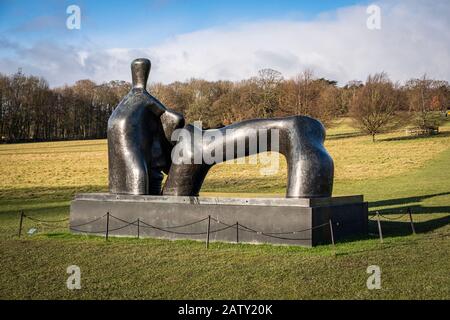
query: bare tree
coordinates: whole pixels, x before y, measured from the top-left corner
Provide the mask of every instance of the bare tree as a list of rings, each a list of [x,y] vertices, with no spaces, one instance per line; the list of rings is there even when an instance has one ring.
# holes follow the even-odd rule
[[[438,111],[444,110],[449,84],[445,81],[440,81],[429,79],[425,74],[421,78],[409,80],[406,84],[409,106],[409,110],[415,113],[416,117],[415,122],[419,128],[426,130],[432,127],[438,127],[440,120]]]
[[[360,87],[356,92],[351,104],[350,115],[353,119],[355,125],[365,132],[371,135],[374,142],[377,134],[393,129],[401,124],[399,114],[400,98],[399,93],[396,87],[389,79],[385,73],[379,73],[374,75],[369,76],[364,86]]]
[[[280,105],[277,114],[281,116],[290,115],[307,115],[319,119],[326,125],[335,115],[339,102],[338,89],[335,81],[328,80],[323,78],[319,79],[315,78],[312,70],[307,69],[294,78],[283,82],[280,97]]]
[[[274,112],[277,110],[278,106],[280,90],[279,90],[281,82],[282,84],[283,78],[281,73],[273,69],[263,69],[258,72],[258,76],[255,80],[257,85],[259,89],[260,99],[257,112],[259,117],[266,118],[273,116]]]
[[[185,114],[188,122],[202,120],[205,128],[218,127],[251,118],[264,118],[276,116],[305,115],[319,119],[326,125],[330,125],[332,119],[349,113],[353,118],[356,125],[373,136],[374,141],[376,134],[397,126],[403,118],[398,115],[408,112],[417,115],[417,120],[420,126],[429,126],[439,110],[446,108],[446,103],[450,97],[450,89],[447,82],[432,80],[425,77],[410,80],[402,87],[392,83],[384,73],[370,76],[365,84],[355,81],[349,82],[345,87],[338,87],[336,81],[315,77],[312,70],[307,69],[292,79],[284,79],[280,72],[272,69],[262,69],[256,77],[237,82],[223,81],[209,81],[198,79],[168,84],[155,83],[150,86],[149,90],[168,107]],[[0,140],[8,142],[31,140],[79,139],[106,138],[106,123],[112,111],[131,88],[129,83],[122,81],[111,81],[107,83],[98,84],[88,80],[80,80],[73,85],[56,88],[49,88],[48,83],[42,78],[26,75],[20,71],[8,76],[0,74]]]

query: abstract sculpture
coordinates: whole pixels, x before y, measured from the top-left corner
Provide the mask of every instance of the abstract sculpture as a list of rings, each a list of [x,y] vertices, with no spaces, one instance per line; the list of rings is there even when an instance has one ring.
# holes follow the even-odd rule
[[[288,168],[288,176],[286,197],[299,198],[331,197],[333,184],[333,160],[324,148],[325,130],[320,121],[304,116],[295,116],[283,118],[248,120],[219,129],[203,130],[192,125],[185,125],[183,116],[169,109],[146,91],[146,85],[150,69],[150,61],[146,59],[136,59],[131,63],[132,79],[132,89],[115,109],[108,122],[109,180],[110,192],[115,194],[197,196],[209,169],[216,163],[267,151],[278,151],[286,157]],[[264,148],[251,146],[251,136],[256,130],[276,131],[277,142],[271,139],[274,135],[269,134]],[[224,150],[214,163],[207,163],[203,160],[194,162],[195,152],[214,154],[214,150]],[[192,137],[191,142],[180,145],[181,141],[172,141],[174,132],[182,128]],[[195,139],[195,135],[203,137],[212,133],[219,133],[216,140]],[[184,158],[192,161],[185,162],[179,161],[178,154],[172,152],[175,147],[181,150]],[[231,155],[227,150],[235,150],[236,145],[244,145],[243,153],[233,151]],[[162,189],[163,172],[168,175],[166,182]],[[258,147],[261,138],[258,134],[256,141]]]
[[[131,63],[132,75],[132,89],[122,100],[109,118],[107,131],[108,143],[109,175],[110,192],[120,194],[148,194],[157,195],[161,193],[162,172],[168,173],[171,162],[170,157],[172,145],[170,139],[172,132],[176,129],[184,126],[184,120],[182,116],[166,108],[155,98],[146,91],[146,85],[151,65],[149,59],[136,59]]]
[[[334,162],[324,147],[325,131],[320,121],[304,116],[293,116],[284,118],[247,120],[217,129],[203,130],[200,125],[186,124],[182,115],[169,109],[145,90],[151,66],[148,59],[136,59],[131,63],[132,79],[132,88],[115,109],[108,121],[109,193],[95,193],[77,194],[71,203],[70,226],[73,233],[121,236],[203,240],[252,243],[266,243],[311,246],[327,243],[346,237],[367,233],[368,217],[368,203],[363,201],[363,195],[332,197]],[[200,190],[209,169],[215,164],[265,152],[266,150],[283,154],[287,161],[287,198],[198,197]],[[278,169],[277,158],[272,158],[272,163],[262,162]],[[164,174],[168,175],[163,187]]]

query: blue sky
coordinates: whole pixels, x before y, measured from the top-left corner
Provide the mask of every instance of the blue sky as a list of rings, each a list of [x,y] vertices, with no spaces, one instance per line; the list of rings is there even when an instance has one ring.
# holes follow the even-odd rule
[[[2,0],[0,7],[0,32],[9,34],[19,41],[27,43],[44,39],[57,39],[62,42],[82,41],[87,37],[99,45],[115,47],[122,46],[130,46],[135,47],[152,45],[169,37],[219,25],[224,25],[257,20],[273,20],[277,19],[302,20],[311,19],[324,12],[341,7],[358,3],[358,1],[344,0],[333,1],[329,0],[316,1],[294,0],[277,1],[273,0],[218,0],[214,1],[208,0],[140,0],[136,1],[116,0],[109,1],[101,0],[75,0],[66,1],[48,0],[44,1],[16,0]],[[82,29],[76,32],[67,30],[65,26],[65,21],[67,17],[66,8],[73,3],[81,7],[82,17]]]
[[[120,79],[129,80],[129,62],[138,56],[150,57],[153,63],[153,81],[169,82],[194,77],[200,77],[211,80],[222,79],[236,80],[254,75],[259,68],[271,67],[281,71],[287,77],[292,76],[306,68],[313,68],[318,75],[336,79],[341,83],[355,79],[363,80],[370,72],[385,71],[396,80],[403,80],[423,72],[448,80],[450,76],[449,54],[450,0],[435,0],[431,6],[428,0],[386,0],[372,1],[328,0],[316,1],[294,0],[277,1],[267,0],[229,0],[225,1],[189,0],[104,1],[96,0],[0,0],[0,73],[13,73],[20,67],[27,73],[43,76],[54,86],[72,83],[79,79],[90,78],[98,82]],[[373,2],[381,8],[382,29],[375,31],[366,29],[367,7]],[[81,30],[66,29],[66,8],[73,3],[81,8]]]

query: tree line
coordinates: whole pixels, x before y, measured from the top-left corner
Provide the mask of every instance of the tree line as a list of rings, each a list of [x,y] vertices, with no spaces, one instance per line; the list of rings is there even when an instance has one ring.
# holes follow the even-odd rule
[[[254,77],[237,82],[225,81],[210,81],[196,79],[168,84],[155,83],[149,86],[149,91],[168,107],[184,114],[188,122],[201,120],[204,128],[216,128],[247,119],[278,117],[292,115],[307,115],[321,120],[326,126],[331,125],[334,118],[345,116],[353,117],[354,125],[375,138],[376,134],[393,129],[408,122],[422,128],[426,128],[438,125],[438,111],[445,110],[450,99],[450,88],[447,81],[428,79],[425,75],[420,78],[408,80],[405,84],[393,83],[385,73],[370,75],[364,83],[360,81],[352,81],[339,88],[336,81],[315,77],[311,70],[306,70],[292,78],[285,79],[281,73],[272,69],[263,69]],[[74,85],[55,88],[50,88],[46,80],[32,75],[27,76],[20,71],[12,75],[0,75],[0,138],[2,142],[39,141],[105,138],[108,118],[116,106],[131,88],[130,83],[123,81],[111,81],[99,85],[89,80],[79,80]]]
[[[122,81],[113,81],[99,85],[89,80],[80,80],[72,86],[51,89],[45,79],[33,76],[27,76],[19,72],[10,76],[0,75],[0,137],[3,142],[36,141],[105,138],[106,134],[107,121],[111,113],[120,100],[130,89],[130,84]]]

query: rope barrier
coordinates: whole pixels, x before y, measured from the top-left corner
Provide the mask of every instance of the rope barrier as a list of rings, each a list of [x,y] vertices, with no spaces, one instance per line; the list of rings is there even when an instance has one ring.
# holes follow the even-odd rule
[[[141,223],[145,225],[143,227],[151,228],[165,232],[172,233],[172,234],[191,235],[205,235],[208,233],[206,232],[191,232],[193,233],[175,231],[169,230],[149,224],[144,221],[140,220]],[[237,224],[229,226],[223,228],[209,231],[210,234],[213,233],[219,232],[230,228],[235,226]]]
[[[111,214],[108,215],[110,216],[108,217],[113,218],[124,223],[130,224],[135,222],[138,220],[134,220],[136,221],[130,223],[130,222],[114,216]]]
[[[167,228],[158,227],[147,223],[141,220],[138,221],[144,225],[141,227],[153,228],[161,231],[175,234],[190,235],[203,235],[207,232],[195,232],[191,233],[187,232],[180,232],[168,230],[166,229],[172,229],[184,227],[196,224],[204,221],[209,218],[205,218],[200,220],[192,222],[182,225],[166,227]],[[106,214],[103,216],[88,222],[74,226],[71,226],[70,229],[78,232],[89,233],[105,233],[107,230],[102,230],[90,231],[77,229],[77,227],[89,224],[97,221],[106,216]],[[138,219],[132,222],[127,221],[115,216],[110,214],[110,217],[119,221],[125,223],[125,225],[117,228],[108,229],[108,231],[114,231],[119,230],[131,225],[137,226]],[[219,232],[228,229],[229,227],[219,229],[210,231],[210,233]]]
[[[206,217],[206,218],[185,224],[181,225],[165,227],[167,229],[173,229],[180,228],[197,224],[204,221],[208,220],[208,217]],[[126,223],[130,223],[127,221],[110,214],[110,217],[122,222]],[[142,222],[141,219],[140,221]]]
[[[70,229],[78,232],[87,233],[93,233],[91,234],[98,233],[103,233],[115,231],[123,229],[131,225],[136,225],[134,224],[138,221],[136,219],[135,221],[126,224],[126,225],[119,227],[111,229],[109,227],[108,230],[98,230],[94,231],[80,230],[73,227],[70,227]],[[140,222],[142,222],[141,220]]]
[[[280,234],[295,234],[303,232],[312,230],[317,229],[329,224],[330,223],[326,223],[313,227],[306,229],[295,231],[288,232],[284,232],[266,233],[267,234],[273,235]]]
[[[311,230],[317,228],[325,226],[323,225],[328,225],[328,223],[311,228],[302,230],[300,231],[284,232],[276,233],[267,233],[253,229],[239,223],[239,226],[243,227],[242,228],[238,228],[238,230],[255,233],[261,235],[268,237],[286,240],[311,240],[308,238],[292,238],[275,236],[274,234],[294,234],[302,232]],[[230,228],[236,226],[236,224],[232,225],[227,224],[212,217],[210,218],[218,223],[225,225]]]
[[[244,225],[240,224],[243,228],[246,228],[243,231],[251,232],[254,233],[268,237],[273,238],[284,240],[294,240],[292,241],[298,240],[296,241],[305,240],[312,240],[309,238],[292,238],[276,236],[268,233],[266,233],[252,229]],[[311,230],[310,228],[309,230]]]
[[[82,226],[90,224],[102,219],[103,218],[108,214],[104,214],[104,215],[100,217],[90,221],[80,224],[74,226],[70,226],[76,228]]]
[[[409,213],[406,213],[398,217],[388,217],[381,214],[378,215],[385,219],[393,221],[398,220],[399,220],[408,214]]]
[[[239,235],[239,231],[249,232],[267,237],[284,240],[298,241],[305,240],[312,240],[309,238],[293,238],[282,236],[280,235],[293,235],[313,230],[327,226],[331,227],[328,222],[317,226],[300,230],[281,232],[263,232],[246,226],[240,223],[228,224],[210,216],[199,220],[180,225],[163,227],[153,225],[139,219],[131,222],[125,220],[107,213],[102,216],[92,220],[76,225],[69,226],[70,230],[82,233],[95,234],[107,233],[120,230],[130,226],[131,225],[139,227],[150,228],[173,234],[186,235],[203,235],[217,233],[232,228],[236,228],[237,238]],[[81,230],[79,227],[92,224],[104,218],[106,215],[125,224],[125,225],[110,229],[107,225],[106,230]],[[181,228],[194,225],[206,221],[212,220],[220,224],[225,226],[225,227],[212,230],[208,229],[207,231],[197,232],[190,232],[174,231],[173,229]],[[19,230],[19,237],[22,229],[22,219],[27,218],[32,221],[39,223],[46,224],[66,222],[70,218],[66,218],[58,220],[45,220],[29,216],[22,212]],[[376,217],[381,217],[388,220],[398,220],[409,214],[412,225],[411,211],[409,211],[397,217],[388,217],[378,213],[368,218],[369,221],[380,221]],[[448,234],[436,235],[442,237],[448,236]],[[335,225],[339,227],[339,223]],[[368,234],[372,236],[376,234]]]
[[[326,226],[329,223],[326,223],[313,227],[305,229],[285,232],[264,232],[256,230],[241,224],[228,224],[212,217],[210,218],[218,223],[226,226],[226,227],[214,230],[210,230],[209,233],[219,232],[234,227],[238,230],[255,233],[268,237],[290,240],[310,240],[308,239],[281,237],[278,235],[283,235],[296,234],[312,230]],[[202,219],[181,225],[164,227],[165,228],[152,225],[144,221],[140,220],[144,227],[150,228],[174,234],[187,235],[204,235],[208,232],[188,232],[174,231],[170,230],[194,225],[202,222],[208,220],[208,217]],[[91,224],[104,218],[107,214],[106,214],[93,220],[69,227],[73,231],[88,233],[105,233],[107,230],[102,230],[90,231],[78,229],[79,227]],[[110,229],[107,231],[114,231],[122,229],[130,225],[136,225],[137,220],[130,222],[110,214],[109,215],[110,217],[126,224],[118,228]],[[69,220],[69,217],[61,220],[42,220],[24,215],[24,217],[28,218],[33,221],[47,223],[63,222]]]
[[[197,221],[196,221],[182,225],[174,226],[164,227],[167,229],[173,229],[180,228],[193,225],[197,224],[204,221],[208,220],[208,217],[205,218]]]
[[[275,235],[295,234],[304,232],[320,228],[329,224],[328,222],[323,224],[313,227],[301,230],[292,231],[284,232],[271,232],[273,233],[259,231],[245,226],[240,223],[239,222],[239,226],[244,227],[238,229],[242,231],[252,232],[258,234],[264,235],[265,236],[277,238],[282,239],[295,240],[292,238],[288,238],[278,237]],[[231,226],[235,226],[237,224],[231,225],[227,224],[212,217],[210,218],[218,223],[231,227]],[[298,239],[301,240],[310,240],[308,239]]]

